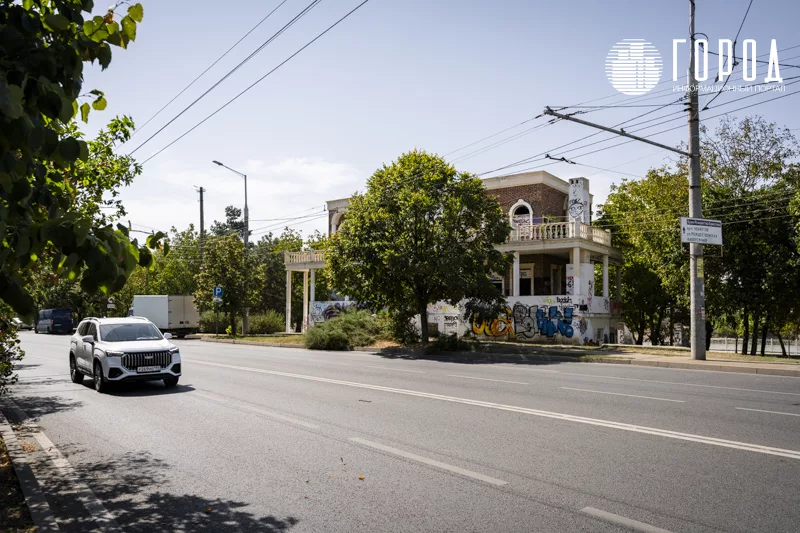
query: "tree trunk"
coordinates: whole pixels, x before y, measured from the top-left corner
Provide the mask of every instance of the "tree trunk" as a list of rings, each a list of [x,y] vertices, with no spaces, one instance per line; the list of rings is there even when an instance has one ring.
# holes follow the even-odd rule
[[[427,343],[429,340],[428,329],[427,302],[424,302],[422,298],[418,298],[418,311],[420,316],[421,334],[421,339],[422,343]]]
[[[782,357],[788,357],[787,351],[783,342],[782,336],[781,336],[779,332],[776,333],[781,347],[782,355]]]
[[[710,348],[712,335],[714,330],[713,323],[707,318],[705,321],[705,348],[707,352]]]
[[[753,324],[752,340],[750,350],[750,355],[756,355],[757,351],[757,346],[759,326],[760,318],[759,313],[754,313]]]
[[[743,314],[743,336],[742,349],[741,354],[746,356],[747,352],[747,345],[749,337],[749,313],[746,307]]]
[[[229,316],[231,331],[231,335],[234,336],[236,335],[236,315],[234,312],[230,312]]]
[[[764,324],[762,329],[761,346],[760,353],[763,357],[765,355],[765,351],[767,336],[769,328],[770,319],[770,315],[771,314],[767,313]]]
[[[643,343],[643,339],[644,333],[646,326],[646,322],[643,318],[639,324],[637,330],[637,339],[635,340],[635,344],[638,345],[642,345]]]

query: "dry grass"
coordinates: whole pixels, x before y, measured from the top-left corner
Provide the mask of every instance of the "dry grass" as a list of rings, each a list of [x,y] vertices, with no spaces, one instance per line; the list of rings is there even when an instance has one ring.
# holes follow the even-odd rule
[[[36,529],[30,516],[22,493],[2,438],[0,438],[0,531],[10,533],[34,533]]]

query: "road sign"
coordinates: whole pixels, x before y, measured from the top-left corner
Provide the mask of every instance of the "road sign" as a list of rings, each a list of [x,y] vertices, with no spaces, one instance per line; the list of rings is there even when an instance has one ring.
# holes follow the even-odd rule
[[[714,245],[723,245],[722,234],[722,225],[721,221],[715,220],[681,217],[681,243],[694,243]]]
[[[213,289],[213,296],[216,298],[221,298],[223,295],[223,290],[222,286],[215,286]]]
[[[107,304],[107,308],[110,309],[115,309],[116,307],[114,303],[112,302],[111,302]]]
[[[213,300],[214,303],[222,303],[222,298],[218,297],[214,297]]]

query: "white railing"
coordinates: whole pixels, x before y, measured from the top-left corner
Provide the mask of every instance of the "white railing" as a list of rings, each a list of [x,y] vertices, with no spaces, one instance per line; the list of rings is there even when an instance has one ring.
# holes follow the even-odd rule
[[[583,239],[607,246],[611,246],[611,232],[585,224],[576,222],[559,222],[554,223],[527,225],[528,224],[515,225],[510,236],[510,241],[549,241],[571,239]]]
[[[324,262],[324,252],[309,250],[310,251],[290,252],[285,252],[285,264],[310,263],[317,263]]]

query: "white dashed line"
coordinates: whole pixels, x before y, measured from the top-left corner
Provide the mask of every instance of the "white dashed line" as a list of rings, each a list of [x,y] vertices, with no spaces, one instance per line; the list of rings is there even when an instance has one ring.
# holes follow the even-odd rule
[[[646,399],[664,401],[674,402],[679,403],[685,403],[685,401],[681,400],[670,399],[654,397],[635,395],[592,390],[576,388],[564,387],[559,387],[559,389],[577,391],[592,393],[611,395]]]
[[[779,412],[775,411],[756,409],[745,408],[737,407],[736,410],[752,411],[765,413],[783,415],[800,417],[800,414],[794,413]]]
[[[494,379],[474,377],[461,375],[446,375],[449,377],[454,377],[466,379],[470,379],[486,381],[506,383],[515,384],[528,385],[528,383],[523,382],[513,381]]]
[[[378,369],[395,371],[415,373],[425,373],[427,372],[417,370],[413,370],[394,368],[390,367],[380,366],[362,365],[362,367]]]
[[[402,457],[464,476],[479,480],[493,485],[500,486],[508,484],[508,482],[494,478],[455,466],[391,447],[378,443],[355,437],[351,437],[349,440],[356,443],[376,449]]]
[[[646,533],[671,533],[670,531],[618,515],[590,507],[585,507],[580,511],[591,516],[638,531]]]

